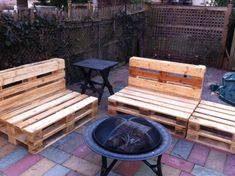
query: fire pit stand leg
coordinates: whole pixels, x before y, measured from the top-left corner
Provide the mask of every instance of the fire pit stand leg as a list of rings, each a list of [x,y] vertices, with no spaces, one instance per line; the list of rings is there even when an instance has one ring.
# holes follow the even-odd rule
[[[109,166],[107,166],[107,157],[103,156],[102,157],[102,166],[100,176],[107,176],[118,160],[116,159],[115,158]]]
[[[144,160],[143,161],[157,176],[162,176],[161,164],[161,160],[162,156],[163,155],[158,156],[157,163],[158,164],[150,164],[148,161]]]

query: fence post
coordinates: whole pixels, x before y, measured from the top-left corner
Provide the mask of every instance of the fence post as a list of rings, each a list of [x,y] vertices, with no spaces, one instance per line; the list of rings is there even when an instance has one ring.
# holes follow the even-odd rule
[[[221,43],[221,49],[222,53],[221,54],[221,58],[219,58],[219,68],[222,68],[224,60],[224,52],[226,44],[227,36],[228,32],[228,28],[231,12],[232,14],[232,6],[233,6],[232,4],[228,4],[226,13],[225,14],[224,24],[223,27],[223,31]]]
[[[68,0],[67,3],[68,1],[68,18],[71,19],[72,13],[72,0]]]
[[[235,29],[234,31],[232,43],[230,54],[229,65],[229,67],[231,70],[235,70]]]

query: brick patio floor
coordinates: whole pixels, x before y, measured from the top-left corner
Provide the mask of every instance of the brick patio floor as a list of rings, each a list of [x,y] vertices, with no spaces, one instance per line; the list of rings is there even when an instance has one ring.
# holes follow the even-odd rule
[[[36,155],[32,155],[27,152],[27,149],[22,146],[14,146],[8,143],[4,135],[0,135],[0,176],[16,176],[20,175],[25,176],[38,176],[42,175],[47,176],[95,176],[99,174],[101,162],[101,157],[93,152],[84,144],[83,137],[83,127],[68,135],[48,148]],[[229,176],[235,176],[235,155],[206,147],[202,145],[173,137],[173,141],[169,150],[164,154],[162,159],[164,176],[188,176],[192,175],[201,176],[220,176],[224,175]],[[118,162],[117,166],[112,171],[111,176],[153,176],[153,172],[141,162],[128,162]],[[210,82],[215,82],[220,83],[222,77],[225,71],[209,68],[206,75],[203,94],[203,99],[209,100],[217,102],[221,102],[216,95],[211,94],[208,88]],[[110,75],[110,79],[114,88],[115,92],[121,89],[127,85],[128,72],[128,68],[126,65],[112,71]],[[107,98],[109,94],[106,90],[105,92],[99,108],[99,113],[97,118],[107,115]],[[78,85],[73,85],[72,88],[76,89]]]

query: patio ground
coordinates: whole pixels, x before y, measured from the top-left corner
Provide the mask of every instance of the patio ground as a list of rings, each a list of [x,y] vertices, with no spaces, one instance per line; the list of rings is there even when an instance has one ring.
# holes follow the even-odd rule
[[[42,175],[47,176],[95,176],[100,172],[101,157],[90,150],[83,141],[83,130],[85,126],[75,131],[38,154],[34,155],[29,154],[26,148],[21,146],[15,146],[8,143],[7,140],[3,134],[0,135],[0,176],[16,176],[20,175],[25,176],[38,176]],[[173,137],[173,141],[169,150],[164,154],[162,159],[164,176],[188,176],[192,175],[201,176],[223,176],[221,175],[231,176],[235,176],[235,155],[214,149],[195,143],[190,142],[186,140]],[[110,176],[153,176],[153,172],[141,162],[137,161],[133,162],[128,162],[119,162],[113,170]],[[225,71],[212,68],[208,68],[205,79],[203,94],[203,99],[222,103],[216,95],[211,94],[208,88],[211,82],[215,82],[220,83],[223,75]],[[112,71],[109,78],[111,80],[115,93],[127,85],[128,73],[128,66],[122,66]],[[97,118],[107,115],[107,97],[110,95],[106,89],[101,102]],[[75,89],[79,88],[77,84],[70,87]]]

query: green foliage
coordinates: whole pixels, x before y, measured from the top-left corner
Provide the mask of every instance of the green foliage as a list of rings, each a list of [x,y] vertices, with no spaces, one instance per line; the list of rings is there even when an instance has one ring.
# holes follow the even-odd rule
[[[216,0],[212,1],[214,3],[211,3],[217,6],[226,6],[230,3],[235,4],[235,0]]]
[[[61,6],[67,7],[67,0],[50,0],[50,5],[56,6],[59,7],[63,7]]]
[[[144,26],[143,25],[141,25],[145,23],[143,21],[146,19],[137,16],[131,15],[129,15],[124,12],[120,12],[116,14],[115,13],[114,19],[119,27],[120,25],[122,29],[122,35],[121,33],[122,38],[122,42],[120,47],[122,47],[122,51],[126,52],[126,55],[129,56],[133,55],[131,52],[132,50],[134,39],[138,39],[140,34],[142,34],[144,30]]]
[[[145,1],[143,0],[130,0],[128,1],[132,4],[136,4],[143,3]]]
[[[14,21],[12,17],[5,15],[1,14],[0,17],[0,54],[0,69],[4,69],[10,67],[32,62],[34,60],[31,58],[20,58],[21,53],[27,53],[31,55],[30,53],[35,51],[40,54],[44,55],[43,47],[40,42],[41,42],[41,36],[44,30],[52,30],[56,29],[60,27],[55,20],[51,19],[50,21],[40,17],[36,17],[36,18],[32,23],[30,20],[20,21]]]
[[[0,48],[6,48],[10,49],[15,46],[19,45],[30,46],[34,40],[37,35],[38,37],[38,33],[45,28],[52,28],[57,27],[57,26],[56,22],[48,21],[45,19],[40,17],[36,17],[38,18],[32,22],[28,21],[14,21],[11,17],[4,15],[2,15],[0,19],[1,19],[0,24],[1,24],[0,29],[0,38],[2,42],[0,44]]]

